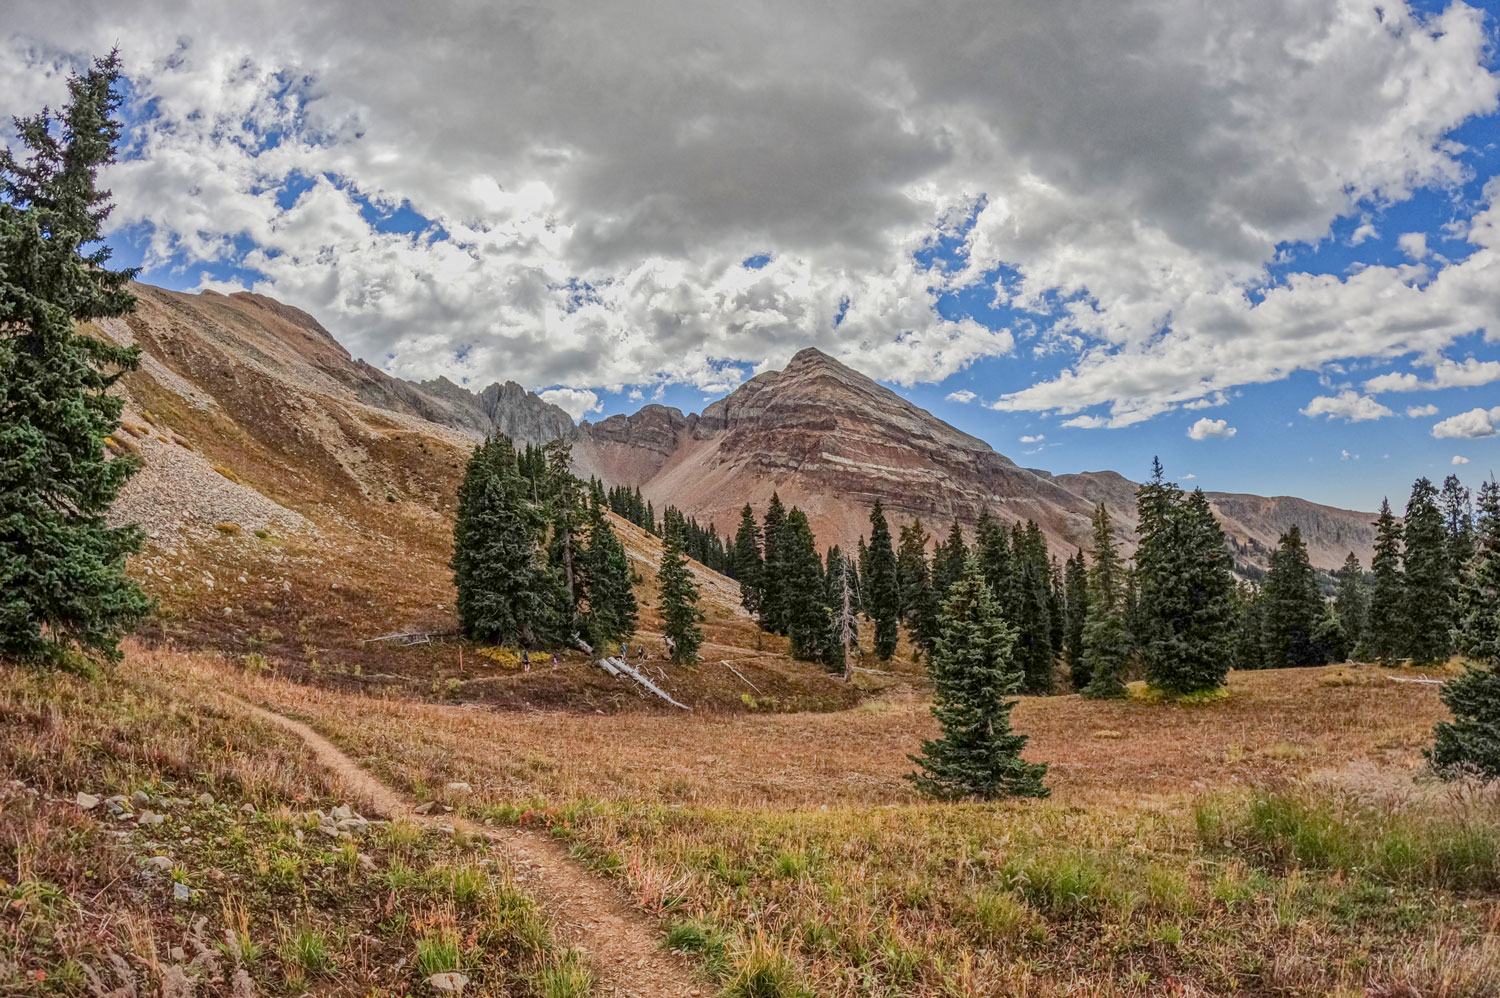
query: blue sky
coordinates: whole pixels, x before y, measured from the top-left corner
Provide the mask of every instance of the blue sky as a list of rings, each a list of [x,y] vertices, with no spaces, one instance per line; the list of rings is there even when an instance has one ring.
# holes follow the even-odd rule
[[[252,288],[312,311],[356,354],[403,377],[447,376],[475,387],[510,378],[593,420],[655,400],[691,411],[814,344],[1025,464],[1058,472],[1111,468],[1139,478],[1155,454],[1185,483],[1370,508],[1420,475],[1478,480],[1500,467],[1500,128],[1494,6],[1445,3],[1274,6],[1255,0],[1122,2],[1081,23],[1052,8],[1009,12],[964,0],[945,18],[896,0],[872,3],[856,25],[791,2],[720,12],[668,1],[546,17],[520,4],[435,12],[356,4],[133,5],[128,19],[108,4],[72,0],[18,13],[0,32],[0,115],[58,101],[67,70],[118,42],[130,77],[128,149],[109,177],[119,204],[109,242],[149,282],[180,290]]]

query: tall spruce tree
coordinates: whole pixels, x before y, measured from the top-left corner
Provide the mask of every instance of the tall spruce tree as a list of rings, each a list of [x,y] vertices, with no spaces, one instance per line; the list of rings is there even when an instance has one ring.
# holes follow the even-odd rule
[[[1322,664],[1317,639],[1318,626],[1324,615],[1324,602],[1298,525],[1294,524],[1280,537],[1277,549],[1271,554],[1269,570],[1264,580],[1260,603],[1262,631],[1263,665],[1268,668]]]
[[[1445,478],[1439,501],[1448,540],[1449,561],[1455,574],[1460,573],[1473,555],[1475,538],[1473,510],[1470,491],[1463,486],[1458,476],[1450,474]]]
[[[874,623],[874,651],[877,658],[883,661],[889,660],[894,653],[898,641],[901,602],[897,566],[889,526],[878,498],[871,512],[871,533],[868,548],[868,565],[862,572],[865,581],[866,611]]]
[[[1012,579],[1012,562],[1008,530],[986,510],[981,513],[976,525],[975,544],[975,553],[998,604],[1009,621],[1012,613],[1011,600],[1013,590]]]
[[[627,638],[635,632],[638,619],[638,607],[632,585],[632,574],[624,548],[608,521],[602,504],[596,501],[590,504],[588,511],[588,541],[582,557],[582,577],[585,583],[588,610],[583,622],[591,640],[595,645]]]
[[[105,514],[138,463],[128,455],[109,459],[103,442],[119,425],[123,401],[108,391],[122,373],[139,366],[139,349],[119,346],[74,324],[129,314],[136,304],[128,286],[136,270],[109,270],[110,249],[100,244],[102,224],[111,211],[110,192],[96,187],[97,169],[113,161],[120,132],[120,61],[113,52],[68,81],[69,104],[62,110],[14,120],[24,157],[0,148],[0,655],[61,662],[73,646],[111,661],[119,657],[117,641],[146,615],[151,604],[125,573],[126,557],[139,550],[144,535],[137,526],[109,527]]]
[[[1388,500],[1383,499],[1376,524],[1376,541],[1371,565],[1372,577],[1366,633],[1366,652],[1375,659],[1387,661],[1403,657],[1407,646],[1407,610],[1401,565],[1402,557],[1403,527],[1392,513]]]
[[[763,523],[762,537],[763,553],[763,564],[761,586],[761,623],[763,628],[775,634],[786,634],[786,605],[783,594],[785,567],[779,556],[778,547],[786,520],[786,510],[777,493],[773,492]]]
[[[740,588],[742,605],[751,616],[759,619],[762,611],[764,565],[761,548],[761,533],[750,506],[746,504],[743,508],[733,547],[733,559]]]
[[[1449,539],[1437,501],[1437,491],[1429,479],[1422,477],[1415,482],[1405,516],[1403,562],[1407,655],[1419,664],[1446,660],[1452,651],[1453,604],[1456,578],[1449,557]]]
[[[938,545],[934,553],[932,575],[932,584],[935,601],[940,605],[946,598],[949,589],[963,574],[965,562],[969,554],[959,522],[956,518],[952,523],[947,539]]]
[[[1083,696],[1094,699],[1122,698],[1127,691],[1122,677],[1131,647],[1125,620],[1125,609],[1122,585],[1123,566],[1117,552],[1111,520],[1106,508],[1101,502],[1096,508],[1093,519],[1093,563],[1089,572],[1089,598],[1083,633],[1083,669],[1090,679],[1081,689]]]
[[[782,583],[786,628],[794,658],[811,661],[821,659],[830,626],[830,609],[826,601],[826,590],[822,564],[816,549],[816,542],[806,516],[799,508],[793,507],[787,515],[778,544],[778,559],[782,565],[783,574]]]
[[[488,440],[472,454],[460,493],[453,560],[460,627],[466,638],[490,644],[518,644],[532,649],[555,638],[557,609],[554,581],[539,562],[538,551],[546,515],[532,499],[530,483],[520,475],[509,439],[501,437]]]
[[[1201,489],[1184,498],[1176,485],[1165,481],[1158,460],[1149,479],[1138,491],[1140,545],[1137,554],[1140,611],[1144,632],[1141,636],[1148,680],[1156,688],[1179,695],[1215,689],[1223,684],[1228,665],[1227,649],[1234,629],[1232,567],[1224,536]]]
[[[1012,565],[1012,605],[1008,620],[1016,630],[1015,657],[1025,677],[1023,688],[1027,693],[1044,694],[1051,691],[1055,660],[1051,600],[1050,571],[1045,541],[1037,525],[1032,520],[1023,525],[1018,522],[1013,526],[1011,539]]]
[[[1016,701],[1008,699],[1019,690],[1023,677],[1009,657],[1014,635],[1002,616],[977,560],[971,558],[942,608],[939,634],[935,642],[930,667],[934,689],[933,712],[942,729],[942,737],[922,743],[922,755],[910,757],[921,769],[909,777],[923,793],[942,799],[975,798],[985,800],[1014,796],[1047,797],[1048,791],[1043,782],[1046,765],[1025,762],[1020,755],[1028,738],[1011,730],[1010,715]]]
[[[926,548],[930,537],[918,517],[910,524],[902,525],[897,556],[897,568],[901,595],[902,617],[915,643],[923,650],[929,652],[936,637],[939,606],[934,592],[931,566],[927,560]]]
[[[1472,773],[1491,780],[1500,777],[1500,489],[1491,481],[1481,484],[1478,501],[1479,513],[1472,543],[1473,553],[1465,569],[1458,602],[1457,646],[1470,661],[1465,673],[1443,685],[1441,696],[1454,719],[1436,724],[1434,745],[1427,755],[1437,773],[1450,778]]]
[[[1334,605],[1335,613],[1348,655],[1361,655],[1363,651],[1369,616],[1369,595],[1365,586],[1362,567],[1354,553],[1350,552],[1341,568],[1337,573],[1337,586]]]
[[[1089,604],[1086,566],[1082,550],[1078,550],[1067,562],[1064,571],[1064,587],[1066,627],[1064,649],[1069,668],[1071,682],[1075,691],[1081,691],[1088,683],[1090,677],[1083,656],[1083,639]]]
[[[698,624],[704,618],[698,606],[699,589],[693,578],[683,552],[681,523],[679,519],[672,518],[664,522],[663,549],[657,576],[660,612],[663,623],[663,634],[672,641],[671,661],[678,663],[695,663],[704,636]]]

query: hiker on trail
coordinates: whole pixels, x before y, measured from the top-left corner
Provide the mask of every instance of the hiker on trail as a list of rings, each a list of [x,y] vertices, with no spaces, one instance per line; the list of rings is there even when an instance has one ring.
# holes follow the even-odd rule
[[[675,640],[669,635],[663,637],[664,644],[667,650],[667,656],[670,658],[675,652]]]
[[[529,672],[530,666],[529,650],[523,648],[522,655],[523,672]]]
[[[620,656],[622,660],[628,660],[628,643],[622,642]]]
[[[559,664],[559,660],[557,654],[553,653],[551,660],[551,666],[553,670],[557,669]]]

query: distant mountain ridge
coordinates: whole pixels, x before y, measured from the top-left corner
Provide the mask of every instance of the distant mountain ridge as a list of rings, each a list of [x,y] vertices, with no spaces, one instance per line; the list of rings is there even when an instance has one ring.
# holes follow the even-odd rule
[[[868,530],[868,508],[879,498],[895,522],[920,516],[934,533],[945,533],[952,519],[971,526],[985,508],[1007,519],[1035,519],[1058,555],[1089,544],[1089,516],[1098,501],[1108,507],[1128,548],[1133,534],[1135,483],[1112,471],[1059,475],[1024,467],[816,348],[800,351],[782,371],[761,373],[696,415],[652,403],[631,414],[575,424],[566,412],[512,381],[475,392],[442,378],[419,383],[401,380],[352,357],[313,316],[265,296],[247,293],[190,295],[137,284],[141,307],[130,323],[147,353],[147,372],[186,383],[177,394],[213,400],[231,398],[215,382],[237,366],[299,389],[286,394],[284,439],[296,436],[296,422],[327,422],[312,398],[341,399],[433,424],[474,440],[498,430],[523,443],[569,438],[579,473],[640,489],[661,508],[671,504],[729,534],[745,502],[762,512],[773,492],[806,511],[821,544],[854,545]],[[1299,523],[1315,565],[1336,569],[1351,550],[1368,566],[1374,539],[1372,513],[1343,510],[1295,498],[1207,493],[1238,555],[1246,564],[1262,564],[1284,530]]]

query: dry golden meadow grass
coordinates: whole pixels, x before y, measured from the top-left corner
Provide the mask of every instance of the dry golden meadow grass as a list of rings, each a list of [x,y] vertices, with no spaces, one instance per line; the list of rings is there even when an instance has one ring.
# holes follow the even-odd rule
[[[1211,704],[1093,703],[1074,697],[1024,698],[1014,713],[1016,727],[1032,736],[1028,757],[1049,762],[1050,800],[954,806],[921,801],[902,778],[921,739],[934,733],[924,693],[904,681],[852,710],[819,714],[614,715],[490,710],[352,695],[244,672],[225,660],[132,648],[128,671],[204,701],[225,687],[309,721],[382,777],[419,795],[461,779],[477,791],[459,805],[475,817],[544,825],[572,842],[579,859],[625,882],[645,911],[662,919],[671,944],[698,954],[707,977],[734,994],[926,995],[1013,994],[1491,995],[1499,993],[1500,806],[1488,791],[1425,782],[1420,751],[1442,711],[1434,686],[1391,682],[1374,666],[1234,674],[1227,699]]]
[[[484,842],[467,841],[395,821],[334,837],[319,831],[313,812],[361,802],[313,764],[299,741],[211,703],[185,700],[160,681],[136,682],[126,673],[91,681],[0,664],[0,985],[4,996],[76,995],[103,998],[284,995],[357,996],[414,992],[432,972],[461,968],[471,979],[468,995],[548,994],[579,998],[588,991],[587,973],[574,957],[557,951],[535,904],[512,880],[515,871]],[[85,810],[75,800],[80,792],[102,799]],[[117,813],[105,799],[117,795],[124,804]]]

